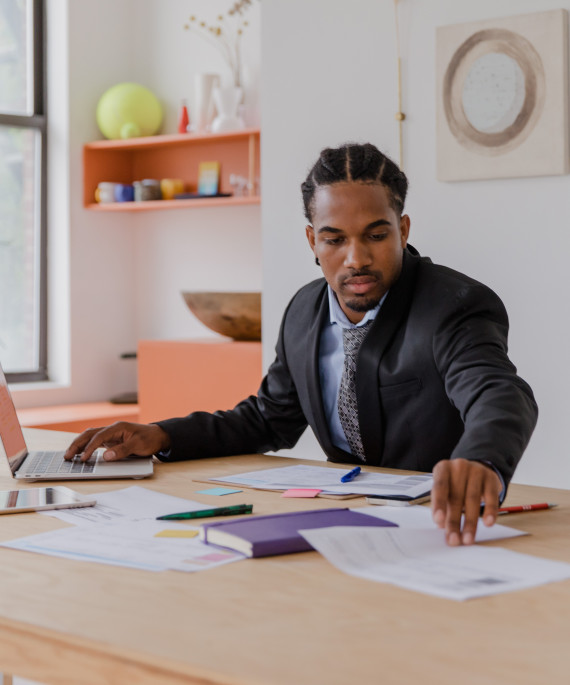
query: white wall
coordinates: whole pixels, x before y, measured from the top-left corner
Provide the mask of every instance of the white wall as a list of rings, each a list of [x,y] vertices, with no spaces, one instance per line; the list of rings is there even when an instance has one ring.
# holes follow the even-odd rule
[[[94,120],[97,102],[106,89],[119,82],[136,81],[150,88],[160,100],[164,110],[163,133],[176,133],[181,98],[186,98],[193,117],[194,75],[200,71],[219,72],[225,82],[230,75],[217,49],[199,36],[183,29],[190,12],[211,23],[231,5],[222,0],[47,0],[49,61],[50,166],[49,183],[50,230],[50,383],[13,386],[15,401],[18,407],[101,400],[136,387],[136,362],[120,360],[119,354],[136,349],[138,339],[214,337],[186,308],[180,290],[261,290],[261,247],[260,208],[255,206],[150,212],[133,215],[89,212],[83,208],[82,145],[102,137]],[[243,40],[244,54],[245,118],[248,125],[259,125],[259,5],[255,1],[248,13],[249,26]]]
[[[514,479],[519,482],[570,488],[570,471],[566,431],[570,369],[566,345],[570,332],[567,298],[570,280],[564,252],[570,244],[566,227],[570,213],[570,180],[569,176],[453,183],[438,182],[435,177],[435,34],[436,26],[563,7],[570,9],[569,0],[481,0],[475,4],[450,0],[400,0],[403,41],[403,109],[405,113],[404,166],[411,182],[407,210],[413,220],[410,242],[437,262],[447,264],[489,284],[503,298],[511,319],[510,354],[520,373],[533,387],[541,412],[538,426]],[[319,274],[305,241],[299,185],[322,148],[350,140],[372,142],[393,157],[398,158],[395,40],[392,1],[354,0],[349,4],[318,0],[289,0],[285,3],[268,0],[263,7],[262,53],[264,290],[264,363],[271,362],[281,312],[290,296],[301,285]],[[322,453],[311,435],[290,452],[299,457],[322,457]],[[279,36],[294,36],[294,47],[285,58]]]
[[[135,246],[136,276],[135,280],[136,294],[133,300],[136,316],[137,336],[142,339],[169,339],[218,337],[213,332],[198,321],[187,309],[181,294],[181,290],[252,291],[261,290],[261,242],[260,209],[255,206],[169,211],[168,221],[157,223],[158,215],[154,213],[139,217],[136,229]]]
[[[135,329],[138,339],[168,339],[217,337],[188,311],[181,295],[181,290],[261,290],[261,213],[258,205],[142,213],[134,217],[133,255],[135,268],[133,285],[135,293],[131,301],[135,314]],[[188,101],[191,122],[194,116],[194,74],[206,71],[220,74],[223,82],[230,83],[230,72],[217,48],[195,32],[183,29],[191,14],[211,25],[217,22],[218,15],[225,15],[232,3],[225,0],[141,0],[134,1],[130,42],[135,56],[132,73],[132,79],[149,86],[164,105],[165,116],[162,132],[176,132],[181,98]],[[260,5],[255,1],[243,17],[250,23],[243,35],[244,120],[251,126],[259,126]]]

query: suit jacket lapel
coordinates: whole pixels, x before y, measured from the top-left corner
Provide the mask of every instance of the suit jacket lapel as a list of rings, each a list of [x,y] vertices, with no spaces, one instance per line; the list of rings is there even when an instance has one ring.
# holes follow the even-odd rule
[[[402,269],[399,279],[391,288],[369,332],[363,342],[358,355],[356,374],[356,386],[360,428],[367,464],[380,465],[382,459],[384,434],[380,401],[378,370],[382,356],[401,323],[406,317],[410,307],[415,285],[416,271],[420,259],[405,251]]]

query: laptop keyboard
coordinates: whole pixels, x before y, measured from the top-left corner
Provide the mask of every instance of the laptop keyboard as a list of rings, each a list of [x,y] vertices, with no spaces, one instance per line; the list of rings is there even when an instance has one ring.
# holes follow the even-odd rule
[[[97,458],[91,458],[85,462],[64,460],[62,452],[54,452],[45,451],[41,452],[36,452],[25,461],[25,471],[30,474],[38,475],[61,474],[68,473],[72,474],[81,473],[85,474],[92,473],[97,461]]]

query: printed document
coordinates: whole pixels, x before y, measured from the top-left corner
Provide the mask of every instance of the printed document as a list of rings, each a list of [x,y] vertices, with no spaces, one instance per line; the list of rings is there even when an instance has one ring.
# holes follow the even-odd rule
[[[89,508],[91,511],[83,513],[82,509],[56,510],[50,510],[42,513],[50,514],[59,519],[77,525],[96,523],[116,523],[149,520],[154,521],[156,517],[182,511],[195,511],[212,507],[194,501],[169,495],[139,486],[132,486],[122,489],[94,494],[98,504]]]
[[[232,551],[214,549],[195,538],[179,537],[181,533],[199,529],[174,521],[156,521],[156,517],[177,512],[207,509],[212,507],[194,501],[169,495],[139,486],[125,488],[96,494],[97,503],[86,516],[82,509],[52,510],[40,513],[48,513],[75,526],[31,536],[4,543],[6,547],[78,560],[123,566],[152,571],[172,570],[197,571],[244,559],[242,555]]]
[[[299,531],[309,543],[337,568],[345,573],[365,579],[389,583],[407,589],[448,599],[461,600],[528,588],[546,583],[570,578],[570,564],[547,560],[503,549],[487,547],[481,545],[450,547],[446,545],[444,532],[401,528],[376,528],[332,527],[328,528]]]
[[[87,561],[152,571],[175,570],[191,572],[201,570],[244,559],[244,556],[236,552],[214,548],[201,542],[197,538],[161,537],[156,535],[171,530],[191,530],[189,526],[172,521],[140,521],[114,524],[94,524],[65,528],[26,537],[3,543],[0,546],[83,561]]]
[[[376,506],[355,507],[351,510],[389,521],[396,524],[401,528],[410,528],[439,531],[440,530],[433,520],[430,507],[416,505],[408,507]],[[528,535],[526,532],[500,524],[496,524],[490,527],[485,526],[480,519],[477,529],[475,541],[480,542]]]
[[[341,479],[351,468],[331,468],[308,465],[293,465],[244,473],[232,476],[212,478],[212,481],[249,486],[253,488],[275,490],[287,490],[291,488],[318,488],[329,494],[351,494],[374,495],[401,495],[416,497],[431,490],[433,479],[431,475],[403,475],[373,473],[362,470],[360,474],[350,482],[341,483]]]

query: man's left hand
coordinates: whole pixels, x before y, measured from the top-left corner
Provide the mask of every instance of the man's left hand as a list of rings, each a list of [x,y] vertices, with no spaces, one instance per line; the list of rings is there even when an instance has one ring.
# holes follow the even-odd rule
[[[479,462],[459,458],[440,461],[433,470],[434,481],[431,494],[433,519],[440,528],[445,528],[446,542],[453,547],[462,544],[469,545],[474,542],[481,505],[484,501],[483,523],[487,526],[494,525],[498,513],[499,501],[502,485],[499,477],[493,469]],[[462,513],[464,514],[463,529],[461,530]]]

